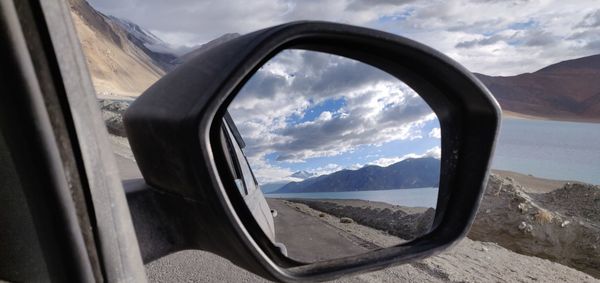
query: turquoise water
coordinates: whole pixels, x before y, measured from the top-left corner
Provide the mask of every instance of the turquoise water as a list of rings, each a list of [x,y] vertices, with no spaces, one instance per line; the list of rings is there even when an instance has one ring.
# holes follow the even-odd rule
[[[364,191],[336,192],[304,193],[264,194],[268,198],[296,198],[319,199],[357,199],[384,202],[390,204],[413,207],[436,207],[437,200],[438,188],[427,188],[404,189],[390,190]]]
[[[580,181],[595,184],[600,184],[600,123],[583,123],[518,119],[507,118],[503,121],[495,155],[493,159],[492,168],[513,171],[551,179]]]

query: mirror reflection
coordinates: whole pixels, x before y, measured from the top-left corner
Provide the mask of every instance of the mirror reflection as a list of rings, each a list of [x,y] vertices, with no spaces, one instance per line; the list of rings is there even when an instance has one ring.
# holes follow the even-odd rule
[[[438,119],[423,99],[407,85],[383,71],[363,63],[335,55],[303,50],[284,50],[261,67],[243,87],[229,106],[222,133],[229,153],[229,162],[235,177],[235,182],[256,220],[271,239],[290,258],[305,262],[312,262],[356,255],[372,250],[396,245],[428,233],[435,215],[440,171],[440,145],[441,133]]]

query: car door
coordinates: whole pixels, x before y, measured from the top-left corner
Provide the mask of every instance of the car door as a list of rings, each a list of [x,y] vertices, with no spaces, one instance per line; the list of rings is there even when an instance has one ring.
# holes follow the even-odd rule
[[[274,223],[272,214],[264,195],[260,189],[258,184],[245,156],[242,146],[244,143],[231,119],[225,118],[223,125],[229,150],[233,158],[233,167],[237,169],[235,182],[238,188],[243,197],[245,202],[260,226],[270,239],[274,241],[275,239]]]

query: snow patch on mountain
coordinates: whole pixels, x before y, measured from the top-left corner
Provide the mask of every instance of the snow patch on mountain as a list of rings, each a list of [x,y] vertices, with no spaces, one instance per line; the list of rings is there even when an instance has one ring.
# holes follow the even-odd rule
[[[136,41],[145,47],[149,50],[156,53],[169,54],[173,55],[174,57],[178,57],[187,53],[193,49],[193,47],[181,46],[177,46],[168,43],[164,41],[150,31],[136,24],[125,19],[118,18],[113,16],[107,16],[122,28],[127,31],[130,37],[130,40]]]
[[[304,180],[310,178],[315,177],[317,174],[313,172],[310,172],[303,170],[295,172],[289,176],[295,178],[296,178]]]

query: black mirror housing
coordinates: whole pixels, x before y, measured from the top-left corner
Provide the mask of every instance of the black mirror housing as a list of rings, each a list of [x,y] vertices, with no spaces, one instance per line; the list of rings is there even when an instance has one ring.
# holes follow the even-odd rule
[[[142,199],[162,216],[152,219],[158,223],[149,226],[138,223],[134,214],[135,225],[160,230],[162,249],[145,257],[146,261],[183,249],[201,249],[214,252],[251,271],[272,280],[286,281],[331,279],[345,274],[373,270],[422,258],[441,252],[465,236],[473,220],[487,180],[489,166],[499,126],[501,113],[499,105],[487,89],[468,71],[453,60],[426,46],[400,36],[364,28],[325,22],[296,22],[268,28],[233,39],[206,51],[166,75],[151,87],[131,105],[125,116],[125,127],[135,157],[146,182],[152,189],[145,193],[153,196],[129,198]],[[296,262],[283,256],[264,234],[247,209],[229,176],[219,133],[228,104],[254,72],[279,51],[292,48],[326,52],[358,60],[378,68],[400,79],[421,95],[437,115],[442,131],[441,175],[435,220],[431,232],[410,242],[352,257],[308,264]],[[146,238],[138,232],[140,244],[144,247],[144,241],[156,241],[156,237]]]

